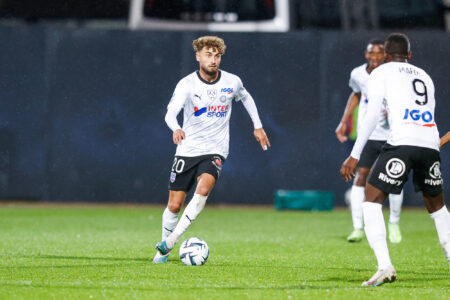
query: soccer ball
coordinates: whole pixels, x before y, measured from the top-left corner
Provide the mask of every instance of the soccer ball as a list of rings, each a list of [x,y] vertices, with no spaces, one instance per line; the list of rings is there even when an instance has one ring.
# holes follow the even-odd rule
[[[197,266],[205,264],[209,256],[209,250],[208,246],[204,240],[195,237],[192,237],[183,242],[180,247],[179,251],[179,255],[181,260],[185,265],[192,266]]]

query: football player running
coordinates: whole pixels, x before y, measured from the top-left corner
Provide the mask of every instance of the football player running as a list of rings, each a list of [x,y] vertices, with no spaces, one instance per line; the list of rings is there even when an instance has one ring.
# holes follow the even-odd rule
[[[376,286],[389,282],[395,281],[397,274],[391,262],[386,240],[386,233],[382,210],[382,205],[388,193],[400,193],[404,184],[408,178],[408,173],[413,169],[413,183],[416,191],[421,191],[428,211],[435,224],[441,246],[447,259],[450,264],[450,215],[444,201],[442,189],[443,182],[440,169],[440,155],[439,150],[440,142],[438,130],[434,119],[435,111],[434,84],[429,75],[423,70],[407,62],[411,59],[410,44],[408,38],[402,34],[394,33],[389,36],[385,44],[385,63],[372,72],[369,78],[368,87],[369,104],[367,113],[350,156],[345,160],[341,168],[341,175],[347,181],[351,180],[363,148],[375,128],[385,98],[391,129],[391,134],[372,170],[367,182],[363,207],[363,214],[367,239],[377,259],[378,271],[367,281],[363,282],[362,286]]]
[[[364,194],[366,182],[371,168],[380,153],[382,148],[389,136],[389,126],[385,108],[380,112],[378,121],[375,129],[370,136],[362,152],[356,169],[356,173],[351,190],[350,197],[350,204],[353,226],[353,230],[347,238],[347,242],[360,242],[364,236],[362,204],[364,200]],[[367,83],[370,73],[376,68],[383,63],[384,57],[384,42],[373,38],[368,44],[365,51],[365,56],[367,63],[353,69],[350,76],[349,85],[353,91],[348,98],[347,104],[340,122],[335,132],[338,139],[342,144],[348,140],[346,134],[346,123],[348,119],[359,104],[357,127],[358,133],[360,129],[361,124],[367,113],[368,104],[367,91]],[[399,225],[401,208],[403,200],[403,192],[398,195],[389,194],[390,214],[388,227],[389,231],[389,240],[393,243],[399,243],[402,239]]]
[[[251,95],[246,91],[240,78],[219,68],[222,56],[225,52],[226,46],[222,38],[211,36],[204,36],[192,41],[196,59],[199,63],[199,69],[179,81],[168,106],[165,120],[168,126],[173,132],[173,141],[177,146],[170,176],[168,204],[162,215],[162,240],[156,246],[157,252],[153,260],[154,263],[166,263],[170,252],[178,241],[180,237],[197,217],[204,207],[207,199],[219,176],[229,152],[229,123],[233,101],[238,101],[242,102],[253,122],[255,138],[263,150],[267,150],[270,145],[268,138],[262,126],[255,103]],[[196,183],[195,192],[180,218],[178,216],[187,193]],[[183,108],[183,127],[178,124],[177,116]]]

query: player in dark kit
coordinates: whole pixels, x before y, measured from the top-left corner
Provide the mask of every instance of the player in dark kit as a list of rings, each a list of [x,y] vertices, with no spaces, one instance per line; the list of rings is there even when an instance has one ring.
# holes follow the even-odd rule
[[[391,129],[391,134],[378,159],[373,167],[366,186],[363,214],[367,239],[376,256],[378,264],[378,271],[367,281],[363,282],[362,286],[376,286],[389,282],[393,282],[396,278],[396,272],[391,262],[386,240],[386,231],[382,211],[382,205],[388,193],[398,194],[407,180],[409,172],[413,169],[413,182],[416,191],[421,191],[428,211],[435,224],[441,246],[447,259],[450,264],[450,215],[444,201],[442,190],[443,181],[440,169],[439,136],[434,117],[435,109],[434,86],[433,81],[425,71],[407,62],[411,57],[409,40],[404,34],[391,34],[385,44],[385,63],[372,72],[369,78],[368,94],[369,100],[368,114],[364,120],[356,142],[350,156],[345,160],[341,168],[341,175],[347,181],[351,180],[363,147],[375,127],[384,101],[386,102]]]

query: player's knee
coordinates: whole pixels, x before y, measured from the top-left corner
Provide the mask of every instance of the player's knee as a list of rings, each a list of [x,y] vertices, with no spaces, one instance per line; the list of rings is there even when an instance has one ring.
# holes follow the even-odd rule
[[[181,203],[177,203],[173,202],[175,203],[169,203],[168,206],[169,211],[171,211],[173,213],[179,213],[181,209],[182,204]]]
[[[209,187],[203,186],[199,187],[197,187],[196,192],[198,194],[204,196],[208,196],[210,191]]]

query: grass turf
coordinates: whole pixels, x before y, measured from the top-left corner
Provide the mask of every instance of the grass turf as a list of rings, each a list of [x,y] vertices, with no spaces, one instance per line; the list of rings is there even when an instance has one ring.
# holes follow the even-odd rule
[[[361,283],[373,275],[376,269],[375,258],[366,240],[358,244],[346,243],[346,237],[351,229],[350,213],[345,210],[329,212],[278,212],[262,208],[206,208],[181,239],[196,236],[206,240],[210,248],[210,258],[204,266],[186,267],[179,260],[177,247],[166,265],[152,265],[151,260],[155,252],[153,246],[160,238],[160,221],[163,208],[133,207],[0,207],[0,299],[112,299],[157,299],[286,299],[364,299],[368,298],[399,299],[450,299],[449,266],[443,255],[433,223],[424,209],[403,211],[401,223],[403,241],[397,245],[389,245],[393,262],[397,270],[399,281],[376,288],[361,288]]]

